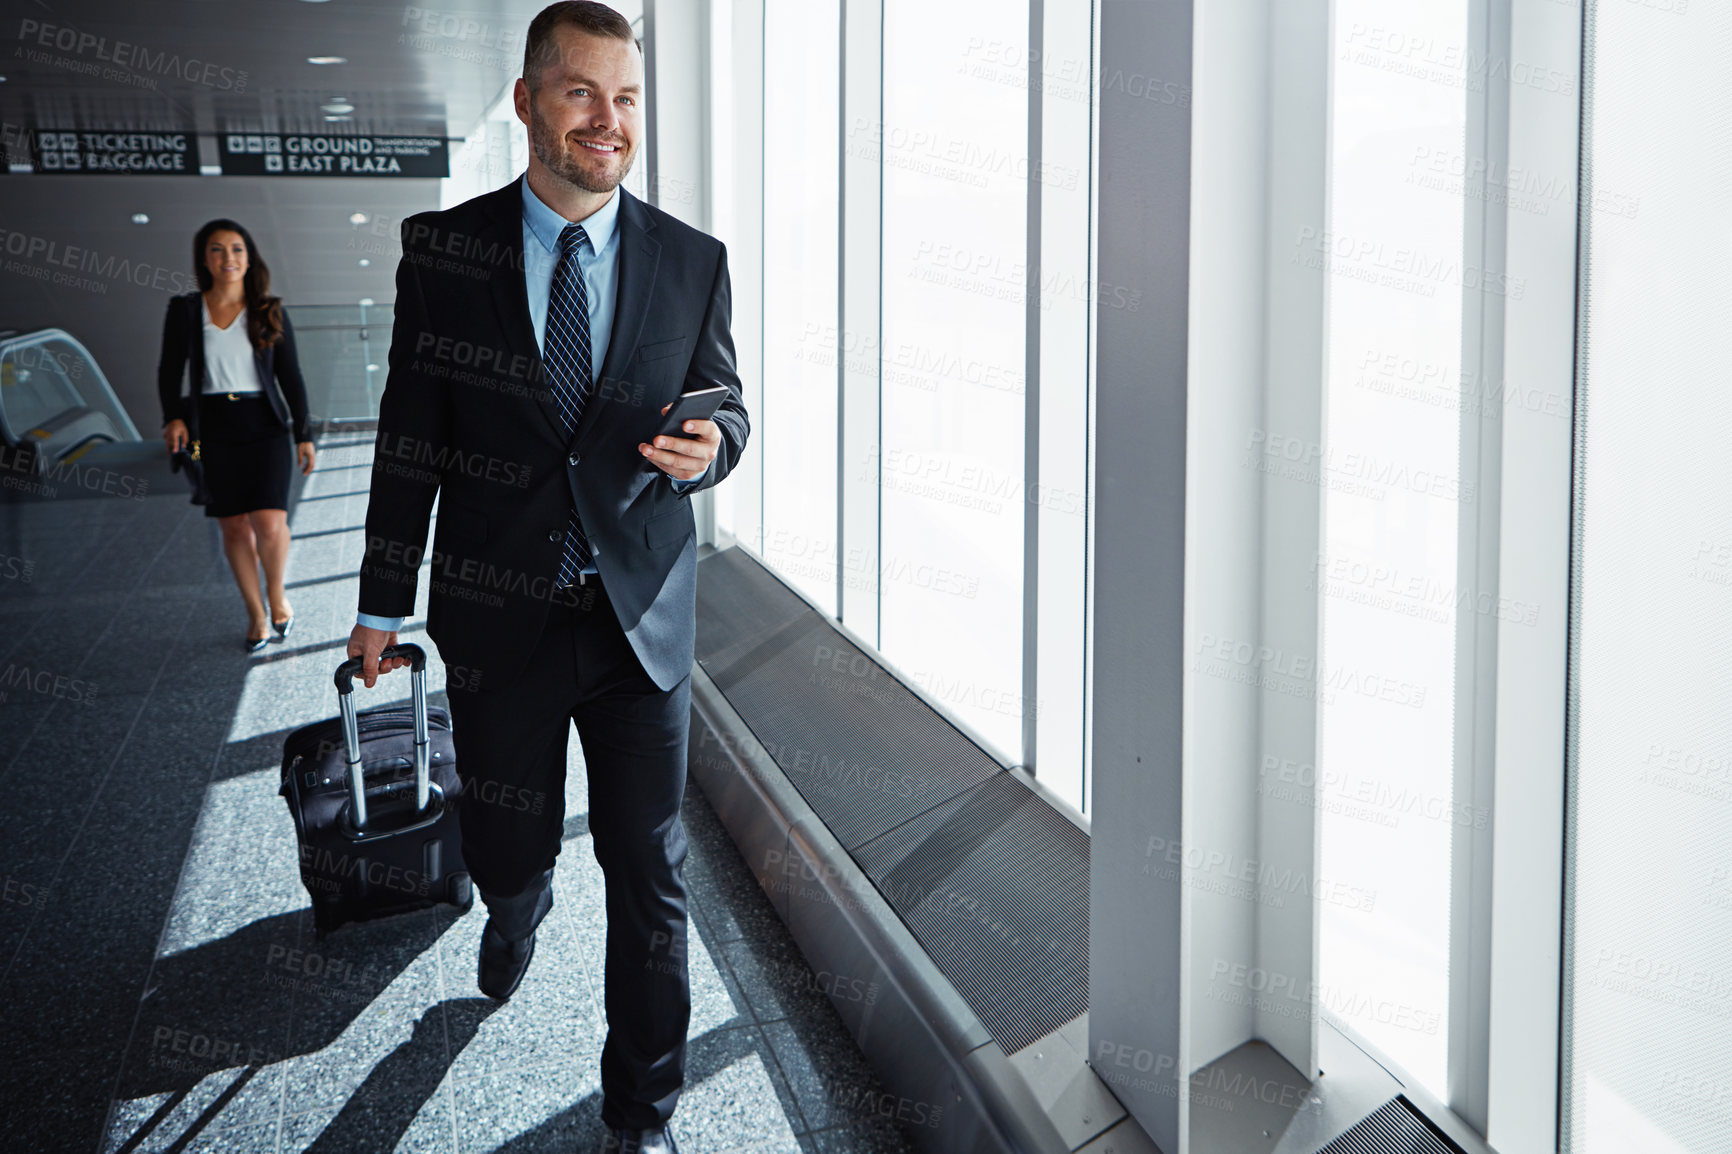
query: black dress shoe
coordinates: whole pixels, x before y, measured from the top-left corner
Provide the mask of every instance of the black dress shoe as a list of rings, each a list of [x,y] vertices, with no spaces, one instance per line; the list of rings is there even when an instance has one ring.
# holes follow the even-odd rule
[[[523,940],[510,942],[497,932],[490,918],[483,932],[480,948],[478,970],[478,985],[482,992],[492,998],[502,1001],[507,1000],[515,991],[527,970],[535,948],[535,934],[532,930]]]
[[[267,645],[268,637],[253,638],[249,636],[244,639],[243,644],[245,651],[249,653],[257,652],[261,650]]]
[[[600,1149],[602,1154],[678,1154],[678,1149],[672,1134],[664,1127],[647,1130],[631,1130],[611,1129],[603,1140]]]
[[[274,621],[272,624],[278,638],[285,640],[295,619],[292,614],[284,621],[279,623]]]

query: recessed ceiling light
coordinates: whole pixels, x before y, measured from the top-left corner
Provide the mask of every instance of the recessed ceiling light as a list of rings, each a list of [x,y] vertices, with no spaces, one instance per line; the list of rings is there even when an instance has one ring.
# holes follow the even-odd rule
[[[349,218],[349,222],[353,225],[359,225],[367,223],[369,217],[364,213],[356,211]]]
[[[373,298],[361,298],[358,303],[363,307],[375,304]]]
[[[331,55],[325,56],[311,56],[307,58],[307,63],[315,65],[335,65],[348,63],[346,57]]]
[[[131,221],[135,224],[141,225],[149,223],[149,217],[146,213],[139,212],[131,215]]]
[[[352,117],[345,115],[332,115],[328,114],[323,117],[326,122],[348,122],[352,120]]]
[[[370,259],[366,258],[362,258],[358,261],[360,267],[370,267]]]
[[[380,371],[380,366],[376,363],[369,363],[366,367],[367,372],[375,372]]]
[[[346,114],[351,113],[356,109],[353,104],[341,99],[337,99],[320,106],[325,113]]]

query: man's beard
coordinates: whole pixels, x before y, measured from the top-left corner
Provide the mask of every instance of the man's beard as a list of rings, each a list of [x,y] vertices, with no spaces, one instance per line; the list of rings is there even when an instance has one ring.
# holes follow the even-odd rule
[[[597,177],[583,166],[563,136],[556,133],[543,118],[535,114],[532,107],[530,136],[533,152],[546,168],[558,177],[583,190],[596,193],[609,193],[618,186],[629,172],[636,151],[628,151],[622,143],[619,152],[610,155],[621,158],[621,162],[613,175]]]

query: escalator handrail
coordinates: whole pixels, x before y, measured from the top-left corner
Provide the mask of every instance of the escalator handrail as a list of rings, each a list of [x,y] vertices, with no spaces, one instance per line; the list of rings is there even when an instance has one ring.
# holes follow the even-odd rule
[[[82,342],[65,330],[58,328],[44,328],[25,332],[6,331],[0,338],[0,361],[17,350],[52,341],[62,341],[71,346],[81,355],[94,374],[95,385],[106,395],[123,426],[123,431],[130,433],[133,440],[143,440],[138,428],[112,388],[96,359]],[[0,435],[8,444],[19,444],[22,438],[7,419],[2,398],[0,398]],[[86,406],[90,408],[89,386],[81,382],[74,386]]]

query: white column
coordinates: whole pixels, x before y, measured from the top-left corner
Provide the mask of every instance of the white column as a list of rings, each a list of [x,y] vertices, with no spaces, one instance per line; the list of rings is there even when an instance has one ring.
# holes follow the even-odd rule
[[[645,0],[644,37],[647,94],[646,107],[648,143],[648,201],[700,230],[711,231],[709,154],[710,146],[710,0]]]
[[[1317,828],[1314,798],[1320,629],[1316,569],[1321,540],[1323,487],[1264,472],[1269,443],[1321,446],[1326,279],[1290,260],[1298,236],[1326,220],[1328,0],[1214,0],[1193,10],[1187,0],[1103,0],[1096,81],[1100,92],[1092,686],[1091,1062],[1163,1150],[1185,1151],[1193,1122],[1184,1079],[1249,1040],[1265,1040],[1304,1081],[1316,1077]]]
[[[880,304],[882,167],[877,144],[882,120],[883,0],[842,0],[840,132],[839,309],[836,346],[840,391],[838,442],[838,617],[855,634],[874,645],[880,644],[879,549],[881,346]]]
[[[1253,793],[1256,799],[1258,899],[1255,903],[1255,968],[1283,980],[1301,997],[1257,1000],[1252,1036],[1267,1041],[1307,1080],[1316,1077],[1318,1028],[1312,994],[1317,989],[1320,850],[1313,773],[1288,772],[1289,765],[1316,767],[1323,660],[1318,562],[1323,546],[1323,508],[1328,496],[1319,474],[1314,483],[1298,484],[1269,472],[1262,477],[1260,620],[1256,635],[1270,684],[1262,685]],[[1259,190],[1266,215],[1266,341],[1260,382],[1266,434],[1277,431],[1307,446],[1322,446],[1327,342],[1326,278],[1295,262],[1296,242],[1309,229],[1322,230],[1327,219],[1330,3],[1326,0],[1279,0],[1249,7],[1265,21],[1269,74],[1265,136],[1247,145],[1267,149],[1268,170]],[[1243,469],[1253,431],[1245,429],[1234,464]],[[1209,54],[1232,51],[1231,38],[1205,40]],[[1223,344],[1234,340],[1230,327],[1211,329],[1208,338]],[[1199,95],[1235,82],[1224,69]],[[1230,132],[1232,122],[1217,124],[1212,117],[1205,130],[1212,137]],[[1220,1004],[1211,990],[1193,1005]],[[1200,1048],[1195,1056],[1204,1063],[1212,1056]],[[1217,959],[1211,959],[1211,973],[1223,973]],[[1210,391],[1199,377],[1198,392]]]
[[[1100,8],[1097,200],[1099,280],[1138,294],[1138,311],[1097,308],[1093,585],[1093,767],[1091,828],[1089,1049],[1092,1065],[1167,1154],[1179,1150],[1181,1068],[1181,888],[1178,871],[1164,869],[1166,846],[1182,846],[1187,328],[1190,212],[1192,3],[1188,0],[1102,0]]]
[[[747,412],[755,417],[762,412],[762,382],[763,0],[645,0],[644,32],[648,88],[648,199],[659,208],[721,239],[727,247],[732,291],[732,332]],[[762,476],[760,459],[751,448],[723,487],[693,496],[700,545],[715,542],[718,519],[739,540],[760,549]]]
[[[1495,605],[1512,617],[1496,631],[1491,845],[1487,1003],[1473,1010],[1487,1021],[1483,1095],[1485,1136],[1503,1154],[1548,1154],[1558,1148],[1556,1127],[1564,841],[1565,752],[1574,371],[1577,300],[1577,206],[1574,183],[1581,139],[1578,100],[1508,80],[1506,183],[1516,171],[1569,187],[1542,212],[1508,213],[1503,268],[1523,291],[1496,298],[1503,311],[1501,354],[1473,397],[1500,421]],[[1581,13],[1551,0],[1494,0],[1508,11],[1509,58],[1561,80],[1569,94],[1581,92]]]
[[[1317,560],[1321,549],[1323,490],[1319,475],[1296,480],[1270,465],[1270,445],[1303,446],[1311,463],[1321,459],[1325,358],[1325,280],[1291,259],[1297,238],[1320,227],[1326,216],[1328,0],[1211,3],[1197,22],[1193,129],[1189,440],[1187,476],[1187,695],[1184,800],[1186,1070],[1194,1070],[1254,1039],[1264,1040],[1306,1080],[1316,1076],[1318,1031],[1311,1000],[1317,983],[1319,845],[1314,795],[1321,654]]]
[[[711,171],[719,178],[726,172],[730,194],[717,205],[728,209],[717,217],[717,235],[727,247],[733,294],[733,337],[746,408],[757,435],[763,415],[763,346],[764,4],[763,0],[714,0],[718,7],[725,7],[729,39],[731,94],[713,107],[715,123],[726,121],[731,142],[725,162],[718,153]],[[724,527],[750,548],[762,551],[762,455],[749,443],[742,460],[716,496]],[[725,138],[718,127],[716,140]]]
[[[1021,705],[1033,718],[1035,734],[1030,765],[1037,778],[1080,812],[1089,813],[1083,738],[1087,667],[1086,633],[1083,627],[1087,577],[1087,506],[1091,360],[1090,338],[1091,288],[1090,212],[1092,200],[1091,0],[1044,0],[1038,58],[1029,61],[1031,88],[1039,85],[1039,173],[1040,211],[1039,304],[1038,371],[1028,374],[1038,389],[1038,468],[1025,498],[1038,521],[1035,691]]]
[[[711,114],[721,115],[713,101],[710,0],[644,0],[644,40],[646,66],[647,200],[652,204],[702,231],[713,232],[711,153],[713,145]],[[699,545],[715,542],[716,492],[707,490],[692,496]]]

